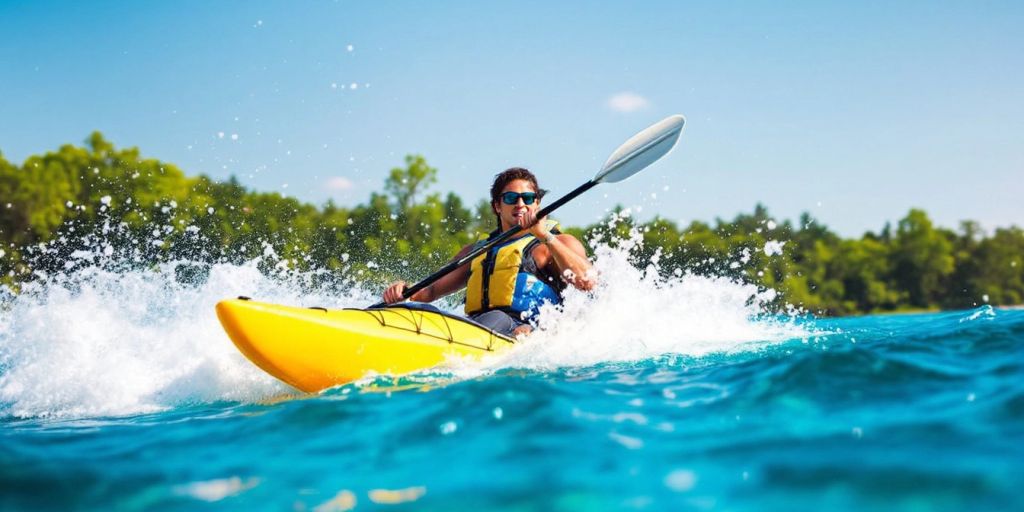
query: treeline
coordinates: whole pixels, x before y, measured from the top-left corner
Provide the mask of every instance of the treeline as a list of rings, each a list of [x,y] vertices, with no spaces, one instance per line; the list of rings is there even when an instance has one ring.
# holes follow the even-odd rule
[[[142,157],[137,148],[117,149],[99,133],[93,133],[83,147],[68,145],[15,166],[0,155],[0,282],[12,287],[102,259],[121,265],[144,267],[169,260],[201,263],[260,261],[269,268],[324,269],[323,276],[341,275],[373,284],[399,276],[409,279],[425,276],[467,243],[496,226],[485,198],[470,206],[455,194],[426,193],[438,174],[421,156],[407,156],[404,167],[392,169],[381,193],[372,193],[367,202],[348,209],[329,202],[319,207],[279,194],[250,191],[233,178],[222,183],[203,176],[187,176],[174,165]],[[844,314],[915,309],[972,307],[985,302],[995,305],[1024,303],[1024,232],[1018,227],[1001,228],[987,236],[975,222],[964,221],[957,231],[935,226],[922,210],[911,210],[897,225],[854,239],[843,239],[806,213],[796,223],[772,218],[761,204],[753,212],[711,224],[695,221],[684,227],[660,217],[641,224],[619,209],[613,220],[570,230],[584,241],[625,239],[633,231],[645,241],[635,254],[635,264],[645,267],[654,259],[663,273],[693,272],[728,276],[778,290],[780,308],[790,304],[820,314]]]

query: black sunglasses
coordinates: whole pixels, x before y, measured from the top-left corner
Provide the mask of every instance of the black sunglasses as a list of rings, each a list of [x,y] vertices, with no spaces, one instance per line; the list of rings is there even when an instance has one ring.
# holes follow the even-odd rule
[[[507,205],[515,205],[520,198],[522,198],[524,205],[532,205],[538,197],[538,194],[534,192],[528,192],[520,193],[509,191],[501,194],[502,202]]]

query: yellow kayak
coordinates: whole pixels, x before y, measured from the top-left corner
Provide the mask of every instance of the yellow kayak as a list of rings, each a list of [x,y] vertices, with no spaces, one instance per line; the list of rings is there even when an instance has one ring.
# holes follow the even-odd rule
[[[511,347],[515,340],[489,330],[469,320],[420,305],[403,303],[384,308],[328,310],[323,308],[300,308],[258,302],[241,298],[217,303],[216,310],[221,324],[238,349],[252,362],[273,376],[302,391],[313,392],[354,381],[370,374],[402,375],[442,364],[450,358],[479,358]]]

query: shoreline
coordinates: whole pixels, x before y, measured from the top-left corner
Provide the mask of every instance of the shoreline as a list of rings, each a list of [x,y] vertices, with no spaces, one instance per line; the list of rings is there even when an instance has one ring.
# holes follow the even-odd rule
[[[819,316],[815,315],[819,318],[852,318],[870,316],[884,316],[907,315],[937,313],[964,312],[975,310],[985,305],[980,305],[973,308],[953,309],[929,308],[910,309],[890,311],[885,311],[865,312],[846,315],[834,315],[830,316],[826,315]],[[1018,311],[1024,311],[1024,304],[1015,304],[1013,305],[1008,305],[990,306],[995,310]]]

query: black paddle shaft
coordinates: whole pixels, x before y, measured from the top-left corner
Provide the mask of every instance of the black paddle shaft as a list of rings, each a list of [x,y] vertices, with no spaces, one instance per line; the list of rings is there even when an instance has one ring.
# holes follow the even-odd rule
[[[450,262],[436,272],[411,287],[407,287],[402,294],[403,299],[407,299],[419,291],[429,286],[447,274],[468,263],[477,256],[512,237],[525,228],[516,226],[487,241],[488,242],[456,260]],[[538,220],[548,215],[566,203],[600,183],[599,181],[590,180],[577,188],[539,211],[536,218]],[[372,308],[380,308],[386,306],[386,302],[380,302],[369,307]]]

